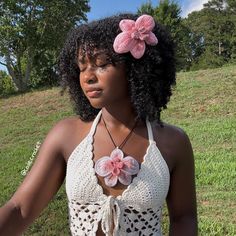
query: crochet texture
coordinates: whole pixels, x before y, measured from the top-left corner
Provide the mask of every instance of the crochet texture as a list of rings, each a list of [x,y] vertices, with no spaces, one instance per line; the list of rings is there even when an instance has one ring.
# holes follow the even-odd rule
[[[149,144],[138,174],[133,178],[132,182],[124,192],[119,197],[108,196],[103,193],[102,187],[98,184],[98,180],[94,170],[93,155],[93,137],[102,112],[100,112],[95,119],[89,133],[77,147],[73,151],[68,159],[66,177],[66,191],[68,199],[69,219],[69,223],[72,236],[95,236],[97,231],[99,222],[101,222],[102,229],[106,236],[127,236],[161,236],[161,225],[162,207],[166,197],[169,187],[169,179],[170,179],[168,167],[153,139],[152,129],[149,120],[146,121],[149,139]]]

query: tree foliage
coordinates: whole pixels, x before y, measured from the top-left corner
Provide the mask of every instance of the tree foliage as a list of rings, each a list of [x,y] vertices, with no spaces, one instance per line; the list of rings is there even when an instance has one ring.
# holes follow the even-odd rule
[[[166,27],[170,32],[176,44],[177,69],[182,70],[207,68],[218,67],[229,62],[236,62],[236,0],[209,0],[200,11],[195,11],[188,15],[188,17],[184,19],[180,17],[181,10],[177,3],[169,0],[162,0],[157,7],[152,6],[150,1],[142,5],[138,11],[140,13],[146,13],[151,15],[159,22],[166,26]]]
[[[138,13],[146,13],[153,16],[156,20],[165,26],[170,33],[176,45],[176,49],[177,67],[178,70],[185,69],[187,68],[189,63],[188,62],[190,57],[189,52],[190,52],[188,43],[189,39],[188,28],[184,25],[180,15],[181,13],[181,8],[176,2],[168,0],[163,0],[161,1],[160,1],[159,5],[155,7],[149,2],[142,4],[140,8],[138,9]]]
[[[0,96],[4,95],[8,95],[15,92],[15,87],[9,75],[4,71],[1,71],[0,69]]]
[[[53,0],[49,1],[39,0],[2,0],[0,3],[0,58],[4,58],[0,63],[6,66],[15,86],[18,90],[23,91],[30,87],[35,87],[39,85],[53,85],[57,80],[57,75],[56,66],[59,53],[67,33],[73,26],[87,20],[86,14],[89,10],[88,0]],[[236,63],[236,0],[210,0],[205,4],[202,10],[193,12],[185,18],[181,18],[181,7],[173,0],[161,0],[157,6],[153,6],[150,0],[137,9],[139,13],[146,13],[153,16],[156,20],[164,25],[173,37],[176,47],[177,69],[182,70],[197,69],[217,67],[230,62]],[[4,82],[10,79],[5,77]]]
[[[5,65],[17,88],[22,91],[26,90],[30,83],[30,76],[33,72],[34,75],[42,80],[47,78],[50,74],[55,77],[55,65],[58,54],[66,35],[70,28],[79,23],[86,20],[86,16],[85,13],[89,11],[88,0],[70,0],[66,1],[62,0],[53,0],[49,1],[37,0],[23,0],[19,1],[15,0],[2,0],[0,3],[0,56],[4,58],[4,61],[0,62],[1,64]]]
[[[191,48],[192,52],[192,65],[194,69],[207,68],[218,67],[233,60],[235,56],[235,36],[236,26],[235,15],[233,7],[235,5],[235,1],[217,0],[212,0],[205,4],[204,3],[204,7],[201,11],[197,11],[190,13],[186,19],[186,23],[190,30],[191,38],[195,40],[189,43],[196,46]]]

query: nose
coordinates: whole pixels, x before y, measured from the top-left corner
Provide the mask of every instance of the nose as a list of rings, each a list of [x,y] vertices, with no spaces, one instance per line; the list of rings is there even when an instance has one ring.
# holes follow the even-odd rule
[[[89,66],[90,67],[87,67],[85,71],[83,71],[81,75],[84,82],[90,84],[92,84],[96,82],[97,80],[94,70],[94,68]]]

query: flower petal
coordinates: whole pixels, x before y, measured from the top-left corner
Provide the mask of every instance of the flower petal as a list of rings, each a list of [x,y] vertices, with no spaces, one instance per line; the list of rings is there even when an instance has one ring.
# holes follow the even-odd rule
[[[135,25],[135,21],[128,19],[123,19],[125,20],[121,20],[119,24],[120,29],[123,31],[131,31],[132,29]]]
[[[119,176],[120,172],[120,168],[115,167],[112,172],[112,175],[115,176]]]
[[[144,33],[145,32],[150,31],[154,28],[155,24],[153,17],[149,15],[145,15],[145,14],[141,16],[136,20],[135,25],[135,29],[136,27],[139,31]]]
[[[136,42],[135,46],[130,50],[130,51],[134,58],[139,59],[144,55],[145,49],[146,47],[144,41],[139,40],[135,40]]]
[[[131,37],[130,33],[125,32],[121,32],[123,33],[118,34],[114,41],[113,46],[115,52],[118,53],[124,53],[129,52],[131,48],[133,48],[134,45],[134,41]]]
[[[153,46],[157,44],[158,43],[158,39],[157,38],[153,32],[150,32],[149,37],[145,38],[145,42],[148,44]]]
[[[121,170],[121,172],[118,178],[121,184],[122,183],[124,185],[129,185],[131,183],[132,179],[131,175],[129,175],[125,172]]]
[[[121,161],[123,159],[124,155],[124,153],[118,148],[117,148],[113,150],[110,156],[113,161],[119,161],[117,160]]]
[[[134,175],[138,173],[139,171],[139,162],[138,164],[137,160],[130,156],[126,156],[123,160],[122,163],[123,161],[124,165],[122,169],[124,171],[128,174],[130,175]]]
[[[105,156],[96,161],[95,166],[95,171],[98,175],[103,177],[108,175],[113,171],[113,167],[111,158],[107,156]]]
[[[104,176],[105,184],[110,187],[114,187],[117,183],[118,177],[111,174],[109,175],[105,177]]]

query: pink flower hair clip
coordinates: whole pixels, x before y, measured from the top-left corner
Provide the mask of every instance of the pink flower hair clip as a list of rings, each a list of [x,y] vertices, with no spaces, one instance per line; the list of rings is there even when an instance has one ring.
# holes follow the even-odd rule
[[[112,152],[110,156],[105,156],[96,161],[95,166],[95,171],[99,176],[104,177],[105,183],[105,184],[110,187],[114,187],[117,183],[119,179],[119,182],[125,185],[129,185],[130,184],[132,180],[131,176],[137,174],[139,170],[139,164],[133,157],[129,156],[124,157],[124,155],[122,151],[118,148],[117,148],[112,151]]]
[[[120,21],[119,26],[122,31],[121,33],[117,35],[114,41],[113,47],[115,52],[118,53],[126,53],[130,51],[133,57],[137,59],[141,58],[144,54],[146,46],[145,43],[153,46],[157,44],[158,40],[154,33],[152,31],[153,27],[154,29],[155,23],[153,17],[149,15],[142,15],[135,21],[129,19],[125,19]]]

